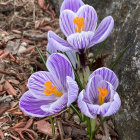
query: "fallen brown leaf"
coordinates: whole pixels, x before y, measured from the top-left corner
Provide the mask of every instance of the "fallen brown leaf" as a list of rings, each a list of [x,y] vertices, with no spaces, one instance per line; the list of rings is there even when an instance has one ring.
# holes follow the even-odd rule
[[[52,136],[52,128],[50,123],[44,120],[39,120],[41,121],[37,121],[35,124],[37,125],[38,132],[39,131],[47,135]],[[56,126],[55,128],[55,137],[57,138],[59,134],[58,133]]]

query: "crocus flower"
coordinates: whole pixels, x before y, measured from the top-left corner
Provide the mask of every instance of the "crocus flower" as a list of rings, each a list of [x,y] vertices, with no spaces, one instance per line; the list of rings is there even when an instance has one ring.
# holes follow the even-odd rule
[[[79,96],[78,99],[78,105],[81,111],[87,116],[91,118],[96,118],[98,114],[104,117],[109,116],[115,113],[119,110],[121,103],[120,97],[116,91],[116,90],[118,86],[118,79],[114,72],[109,69],[105,67],[102,67],[93,72],[90,76],[88,80],[86,91],[84,90],[81,91]]]
[[[65,55],[57,53],[53,53],[48,59],[46,65],[49,71],[49,72],[44,71],[40,71],[35,73],[31,75],[28,81],[28,86],[29,90],[28,91],[24,93],[20,100],[20,107],[22,111],[29,115],[37,117],[42,117],[51,115],[60,112],[64,107],[69,106],[70,106],[70,104],[76,100],[78,93],[78,88],[77,84],[74,79],[75,79],[73,70],[71,65],[69,61],[65,56]]]
[[[80,0],[64,0],[64,2],[62,3],[59,20],[60,27],[62,31],[66,37],[66,40],[63,39],[50,30],[48,33],[48,37],[49,43],[53,46],[58,50],[63,51],[74,51],[82,53],[88,48],[92,47],[94,45],[103,41],[108,37],[112,30],[114,25],[114,21],[112,17],[111,16],[105,17],[101,22],[97,29],[96,27],[97,25],[97,14],[94,8],[88,5],[86,5]]]

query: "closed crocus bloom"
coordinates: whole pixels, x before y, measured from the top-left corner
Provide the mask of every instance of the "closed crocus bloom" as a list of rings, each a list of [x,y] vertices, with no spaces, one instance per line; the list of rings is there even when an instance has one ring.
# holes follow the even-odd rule
[[[70,106],[70,104],[76,100],[78,94],[78,90],[79,90],[76,82],[75,81],[74,73],[71,65],[68,59],[62,54],[55,53],[48,57],[48,59],[46,65],[49,71],[49,72],[44,71],[40,71],[35,73],[31,75],[28,81],[28,86],[29,90],[23,94],[23,95],[20,100],[19,104],[22,111],[29,115],[37,117],[43,117],[51,115],[60,112],[64,107],[69,106]]]
[[[110,16],[104,18],[101,22],[98,28],[96,28],[97,24],[97,14],[94,8],[88,5],[86,5],[80,0],[64,0],[64,2],[62,3],[59,20],[60,27],[62,31],[66,37],[66,40],[63,39],[56,35],[54,32],[50,31],[48,33],[48,37],[49,43],[53,46],[58,50],[63,51],[75,51],[81,53],[85,52],[86,49],[91,47],[94,45],[103,41],[108,37],[112,30],[114,25],[114,21],[112,17]]]
[[[78,99],[78,105],[83,114],[91,118],[96,118],[98,114],[104,117],[109,116],[115,113],[119,110],[121,103],[120,97],[116,91],[116,90],[118,86],[118,79],[114,72],[109,69],[105,67],[102,67],[93,72],[90,76],[88,80],[86,91],[84,90],[81,91],[79,96]]]

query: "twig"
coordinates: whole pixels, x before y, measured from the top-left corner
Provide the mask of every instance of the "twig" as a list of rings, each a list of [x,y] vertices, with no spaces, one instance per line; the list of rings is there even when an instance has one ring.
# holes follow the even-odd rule
[[[63,129],[62,124],[59,119],[57,122],[58,123],[58,127],[61,139],[62,140],[64,139],[64,133]]]

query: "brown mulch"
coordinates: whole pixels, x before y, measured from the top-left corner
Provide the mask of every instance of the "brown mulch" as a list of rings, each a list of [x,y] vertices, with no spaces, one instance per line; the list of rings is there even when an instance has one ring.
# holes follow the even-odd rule
[[[42,52],[46,58],[47,33],[50,29],[58,34],[62,35],[59,26],[58,19],[56,16],[54,8],[51,3],[47,3],[43,0],[5,0],[1,0],[0,3],[0,139],[5,140],[48,140],[52,139],[51,125],[48,117],[43,118],[39,118],[31,117],[23,113],[18,106],[20,98],[24,92],[28,90],[27,86],[27,82],[29,77],[33,72],[41,70],[46,70],[34,46],[36,44]],[[68,110],[66,109],[61,112],[57,114],[53,115],[54,120],[55,124],[55,135],[58,140],[88,140],[87,132],[84,125],[79,125],[79,120],[76,120],[77,116],[71,110],[71,115],[69,120],[67,119],[68,115]],[[107,124],[107,128],[102,127],[96,136],[96,139],[102,139],[105,135],[105,129],[109,130],[109,135],[111,139],[116,140],[117,138],[117,134],[114,130],[114,126],[111,118]]]

